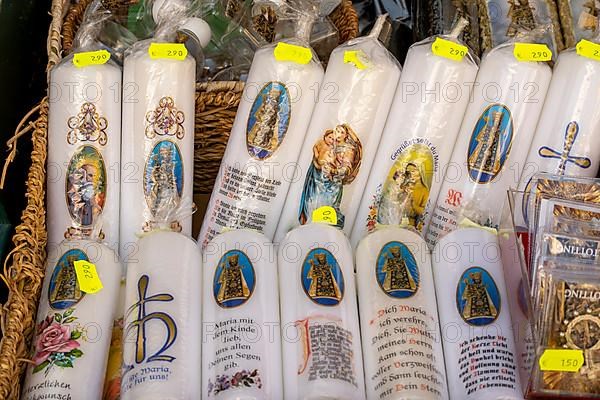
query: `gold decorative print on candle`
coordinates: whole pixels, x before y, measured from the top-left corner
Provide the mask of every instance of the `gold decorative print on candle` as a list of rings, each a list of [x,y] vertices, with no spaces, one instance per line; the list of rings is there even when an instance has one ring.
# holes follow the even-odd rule
[[[434,160],[434,154],[431,148],[425,144],[410,144],[400,154],[390,169],[385,180],[381,193],[371,207],[367,225],[369,232],[373,232],[378,224],[383,225],[410,226],[420,232],[423,227],[426,207],[428,203],[435,165]]]
[[[88,257],[84,251],[79,249],[71,249],[64,253],[60,258],[55,266],[49,283],[48,292],[48,301],[51,308],[58,310],[64,310],[75,306],[85,296],[84,292],[80,290],[74,265],[74,262],[80,260],[89,261]]]
[[[562,149],[558,150],[553,149],[548,146],[542,146],[538,151],[539,156],[546,158],[555,159],[559,160],[559,164],[556,170],[556,173],[563,176],[568,163],[571,163],[583,169],[588,169],[591,165],[591,160],[587,157],[583,157],[571,155],[571,151],[579,133],[579,124],[575,121],[571,121],[567,126],[565,130],[565,135]]]
[[[88,236],[92,233],[96,220],[102,212],[106,200],[107,180],[107,173],[102,155],[93,145],[83,145],[75,151],[67,167],[65,191],[67,209],[74,225],[68,228],[64,235],[67,239],[79,235]],[[101,232],[100,239],[104,236]]]
[[[307,255],[302,265],[301,276],[301,283],[306,294],[311,300],[317,304],[324,306],[335,306],[339,304],[343,298],[345,285],[342,271],[334,255],[329,251],[323,248],[317,248],[310,251]]]
[[[253,294],[256,284],[256,276],[254,268],[251,261],[245,253],[239,250],[230,250],[222,256],[216,268],[213,283],[213,293],[216,303],[223,308],[231,308],[240,306],[246,303]]]
[[[340,124],[332,129],[327,129],[321,138],[314,144],[312,161],[307,171],[300,203],[298,222],[303,225],[310,221],[314,210],[324,206],[330,206],[336,210],[337,218],[336,226],[343,230],[345,218],[341,210],[341,204],[343,196],[343,187],[352,183],[359,172],[362,160],[362,145],[355,131],[347,124]]]
[[[160,222],[171,222],[166,220],[172,212],[179,207],[183,191],[184,178],[183,171],[184,171],[181,153],[177,144],[169,140],[164,140],[157,143],[148,156],[144,173],[144,193],[147,205],[151,216]],[[143,230],[149,230],[152,224],[148,220]],[[173,222],[174,227],[180,224]]]
[[[247,122],[246,135],[246,141],[248,153],[254,158],[261,160],[268,158],[279,148],[288,130],[291,114],[291,102],[289,92],[286,86],[280,82],[268,82],[260,91],[253,102]]]
[[[546,389],[583,394],[600,394],[600,382],[598,378],[600,370],[600,286],[594,284],[578,283],[561,280],[550,286],[555,293],[550,297],[555,306],[547,309],[554,310],[553,315],[543,324],[549,324],[546,337],[542,338],[542,343],[549,348],[583,350],[583,364],[577,372],[554,371],[541,371],[544,385]]]
[[[68,119],[67,124],[70,130],[67,135],[67,143],[74,145],[79,141],[86,142],[97,142],[103,146],[107,144],[108,138],[106,131],[108,124],[107,119],[99,115],[94,104],[87,102],[82,105],[79,114]]]
[[[481,184],[486,184],[491,182],[496,178],[503,168],[508,158],[512,146],[513,134],[513,123],[511,114],[508,108],[501,104],[492,104],[485,109],[476,124],[469,143],[467,157],[467,166],[470,179],[475,182]]]
[[[147,126],[146,124],[145,134],[147,138],[151,139],[157,136],[173,136],[180,140],[184,138],[185,134],[185,129],[183,125],[185,120],[185,116],[183,112],[177,109],[173,98],[166,96],[160,99],[158,105],[155,110],[149,111],[146,115]]]
[[[125,327],[124,338],[129,339],[135,339],[135,364],[149,363],[154,361],[173,362],[176,358],[165,353],[175,343],[178,331],[175,321],[168,313],[159,311],[149,312],[148,311],[158,305],[153,303],[169,303],[175,299],[170,293],[163,293],[152,295],[148,295],[148,290],[150,283],[150,277],[147,275],[142,275],[138,281],[137,285],[138,293],[138,301],[127,309],[125,319],[132,313],[136,314],[135,319]],[[152,327],[156,330],[160,329],[164,336],[164,341],[160,344],[160,348],[147,349],[147,344],[146,337],[149,336],[148,332]],[[123,375],[134,368],[134,364],[127,364],[127,360],[124,360]],[[150,321],[154,321],[162,323],[162,327],[158,329],[158,325],[154,324],[147,326]],[[130,332],[135,332],[132,336]]]
[[[387,295],[394,298],[403,299],[411,297],[416,294],[419,288],[420,280],[420,276],[417,264],[413,254],[405,244],[397,241],[393,241],[384,245],[381,249],[377,258],[375,267],[377,281],[381,289]]]
[[[457,306],[459,313],[464,321],[468,324],[476,326],[483,326],[491,324],[497,319],[501,309],[501,301],[500,294],[495,282],[492,277],[484,268],[474,266],[464,271],[460,278],[457,286],[456,299]]]

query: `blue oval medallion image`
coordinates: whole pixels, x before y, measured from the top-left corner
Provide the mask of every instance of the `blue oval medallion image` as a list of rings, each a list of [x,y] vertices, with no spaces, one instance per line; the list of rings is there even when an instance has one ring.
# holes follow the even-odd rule
[[[63,310],[71,307],[75,305],[84,297],[85,293],[81,291],[77,279],[74,262],[79,260],[90,261],[85,252],[79,249],[73,249],[66,252],[61,256],[53,270],[50,280],[48,292],[48,300],[51,308],[59,310]]]
[[[506,106],[499,104],[492,104],[483,112],[476,124],[469,142],[467,158],[467,165],[470,178],[476,183],[485,184],[493,181],[503,168],[509,156],[513,139],[513,123],[511,114],[509,110]]]
[[[376,277],[380,287],[388,296],[396,298],[407,298],[413,296],[419,288],[420,278],[419,272],[416,261],[413,255],[406,245],[398,241],[394,241],[388,243],[382,247],[377,258],[376,265]]]
[[[183,170],[183,165],[181,153],[177,145],[168,139],[157,143],[149,155],[146,164],[144,175],[144,192],[146,201],[152,215],[154,216],[161,215],[174,209],[179,205],[182,196],[184,179]]]
[[[229,250],[221,258],[216,268],[213,283],[213,295],[218,305],[224,308],[230,308],[239,306],[245,303],[251,296],[255,288],[256,282],[256,277],[254,268],[248,257],[244,252],[237,250]]]
[[[457,287],[456,302],[459,313],[465,322],[471,325],[478,326],[484,326],[490,324],[496,320],[501,310],[501,300],[499,292],[495,282],[489,273],[484,269],[480,267],[471,267],[464,271],[460,278]]]
[[[344,279],[342,271],[336,259],[331,252],[322,248],[318,248],[310,251],[307,255],[303,263],[301,273],[301,283],[306,294],[311,300],[320,305],[327,306],[334,306],[339,304],[343,297],[344,293]]]
[[[255,99],[250,111],[247,123],[246,136],[247,149],[250,155],[255,158],[261,160],[270,157],[277,149],[281,144],[287,132],[290,120],[291,106],[289,91],[283,83],[277,82],[268,82],[260,91]]]

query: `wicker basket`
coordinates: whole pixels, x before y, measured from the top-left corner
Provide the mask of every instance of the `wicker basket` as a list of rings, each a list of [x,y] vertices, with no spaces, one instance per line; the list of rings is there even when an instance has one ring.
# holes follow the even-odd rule
[[[31,131],[33,144],[32,161],[27,180],[27,204],[13,238],[14,248],[7,258],[2,278],[9,290],[9,296],[0,313],[0,327],[2,334],[0,345],[0,400],[19,399],[22,375],[28,362],[29,349],[32,338],[38,301],[44,275],[47,238],[45,212],[45,195],[47,139],[48,101],[46,97],[23,120],[13,138],[8,143],[10,152],[7,160],[7,164],[16,156],[16,139]],[[196,97],[195,138],[195,193],[210,193],[223,155],[243,89],[243,82],[212,82],[198,84]],[[49,31],[48,44],[48,70],[60,61],[63,49],[69,49],[86,7],[92,0],[81,0],[75,4],[68,0],[52,0],[51,12],[52,20]],[[350,0],[343,0],[342,4],[335,10],[331,17],[339,32],[342,43],[358,35],[358,18]]]

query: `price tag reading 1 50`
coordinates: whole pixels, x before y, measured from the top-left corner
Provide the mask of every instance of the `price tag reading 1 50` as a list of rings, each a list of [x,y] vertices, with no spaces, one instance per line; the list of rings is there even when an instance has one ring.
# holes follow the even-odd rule
[[[573,372],[577,372],[583,366],[584,358],[582,350],[570,349],[546,349],[543,353],[539,360],[539,366],[542,371],[552,371]]]
[[[187,49],[184,44],[180,43],[151,43],[148,52],[151,59],[167,59],[184,60],[188,53]]]
[[[514,54],[515,58],[519,61],[536,62],[541,62],[550,61],[552,58],[552,52],[547,45],[543,44],[521,43],[515,43],[514,48]]]

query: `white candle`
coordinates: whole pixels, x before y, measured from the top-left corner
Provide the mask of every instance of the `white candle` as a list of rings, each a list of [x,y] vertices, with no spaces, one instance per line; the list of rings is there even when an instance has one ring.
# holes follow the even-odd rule
[[[363,190],[371,168],[400,74],[400,65],[377,39],[378,28],[376,34],[353,40],[335,49],[330,58],[317,105],[309,126],[304,144],[298,160],[299,178],[291,184],[275,236],[275,242],[280,242],[288,231],[294,227],[311,221],[313,210],[323,206],[331,206],[337,211],[337,226],[349,234],[352,228]]]
[[[203,255],[204,272],[202,392],[205,398],[224,399],[283,399],[281,367],[281,344],[276,254],[270,240],[261,234],[243,229],[220,234],[208,244]]]
[[[362,358],[352,252],[349,241],[339,229],[323,224],[307,224],[290,231],[278,248],[279,285],[280,289],[284,392],[284,399],[320,399],[361,400],[365,398]]]
[[[136,258],[139,252],[135,244],[139,233],[149,231],[165,223],[174,231],[191,234],[191,223],[192,207],[195,100],[195,61],[189,54],[184,60],[170,59],[151,59],[148,52],[149,42],[136,44],[131,53],[126,56],[124,63],[123,96],[123,135],[121,165],[121,257],[126,262]]]
[[[520,181],[519,191],[529,190],[528,184],[537,172],[547,172],[555,174],[588,177],[595,177],[600,159],[600,146],[597,142],[597,138],[600,133],[600,62],[579,55],[573,49],[561,53],[555,66],[547,96]]]
[[[42,288],[33,344],[33,364],[27,367],[25,384],[22,391],[21,400],[31,400],[45,398],[60,398],[97,400],[101,399],[111,335],[110,334],[116,309],[119,285],[122,269],[115,252],[106,246],[95,241],[81,240],[66,240],[49,251],[45,278]],[[93,263],[103,288],[94,293],[86,293],[80,287],[74,263],[81,260]]]
[[[376,156],[362,198],[350,240],[354,246],[369,232],[373,231],[378,225],[408,225],[421,231],[429,218],[439,192],[442,176],[456,140],[464,113],[469,101],[471,90],[478,68],[476,63],[469,55],[458,61],[434,55],[432,51],[432,38],[411,46],[409,50],[400,80]],[[410,189],[404,189],[412,185],[408,180],[415,180],[416,184]],[[407,203],[403,198],[410,199]]]
[[[323,68],[312,51],[312,59],[306,64],[289,61],[278,61],[273,53],[277,46],[289,44],[282,42],[259,49],[255,54],[222,163],[206,213],[198,241],[204,246],[224,228],[245,228],[260,231],[269,238],[273,238],[290,184],[295,178],[297,162],[323,77]],[[294,40],[288,43],[301,43]]]
[[[389,227],[377,231],[363,239],[356,250],[357,278],[367,393],[368,399],[397,399],[416,398],[424,400],[448,399],[445,369],[429,249],[422,238],[409,230]]]
[[[121,68],[112,59],[102,65],[74,66],[72,54],[51,70],[49,87],[48,158],[47,188],[48,192],[48,244],[56,247],[66,238],[98,238],[116,250],[119,242],[119,167],[121,139]]]
[[[450,398],[465,400],[514,399],[523,399],[516,360],[516,355],[509,308],[505,301],[507,297],[497,236],[489,231],[477,228],[461,228],[447,235],[438,242],[433,251],[432,258],[433,271],[438,304]]]
[[[546,63],[518,61],[514,55],[514,43],[508,43],[495,48],[484,57],[475,83],[473,100],[467,109],[460,131],[440,192],[426,235],[427,243],[432,246],[445,234],[454,230],[465,217],[481,225],[497,227],[508,188],[517,186],[541,111],[552,74],[550,67]]]
[[[162,400],[166,399],[197,400],[201,398],[201,333],[202,269],[200,252],[196,243],[182,234],[164,231],[151,233],[139,240],[137,244],[139,251],[135,260],[130,260],[127,269],[127,283],[126,287],[123,361],[124,365],[121,385],[122,399]]]

